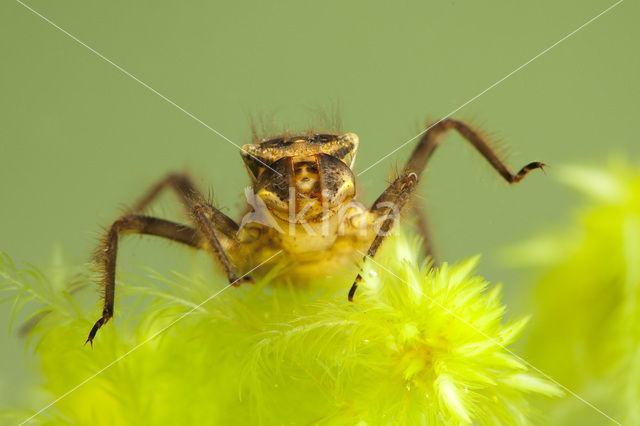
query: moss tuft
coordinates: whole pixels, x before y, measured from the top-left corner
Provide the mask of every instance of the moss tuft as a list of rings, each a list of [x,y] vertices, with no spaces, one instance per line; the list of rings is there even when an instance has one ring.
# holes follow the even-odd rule
[[[526,351],[532,363],[623,424],[640,424],[640,168],[618,161],[605,168],[575,166],[559,168],[559,177],[567,184],[586,196],[587,203],[579,209],[570,225],[524,244],[516,250],[519,258],[543,273],[535,284],[529,307],[535,315]],[[590,424],[598,414],[577,399],[550,402],[545,410],[561,424]]]
[[[346,301],[346,286],[300,286],[274,283],[269,276],[253,286],[226,290],[65,397],[38,418],[40,422],[84,424],[238,424],[258,423],[269,424],[469,424],[523,424],[532,417],[529,401],[532,394],[555,396],[562,394],[555,385],[527,371],[522,361],[503,348],[515,341],[526,325],[526,319],[503,323],[505,308],[500,301],[500,288],[473,274],[479,258],[431,269],[418,261],[419,241],[399,233],[384,244],[378,257],[364,264],[364,279],[353,304]],[[99,333],[94,350],[81,344],[96,312],[78,307],[80,295],[56,297],[44,275],[34,278],[5,261],[2,265],[3,288],[16,290],[48,311],[31,331],[42,366],[42,384],[52,399],[58,397],[133,348],[220,289],[219,280],[202,279],[198,274],[136,277],[124,274],[121,294],[140,295],[139,316],[126,318],[122,313]]]

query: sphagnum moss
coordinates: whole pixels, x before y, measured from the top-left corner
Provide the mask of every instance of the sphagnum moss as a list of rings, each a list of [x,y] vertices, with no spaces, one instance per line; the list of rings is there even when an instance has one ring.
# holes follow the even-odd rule
[[[525,327],[526,319],[503,324],[505,308],[500,301],[500,289],[472,274],[479,258],[431,269],[418,262],[419,242],[398,234],[386,242],[375,261],[365,263],[363,285],[355,303],[347,302],[343,285],[306,286],[275,284],[269,276],[253,286],[227,290],[56,403],[38,418],[40,423],[107,424],[311,424],[528,424],[533,415],[529,401],[532,395],[560,396],[557,386],[531,373],[521,361],[501,347],[511,344]],[[80,344],[91,315],[64,297],[51,296],[45,276],[36,279],[4,262],[2,272],[3,288],[21,291],[21,297],[34,297],[50,311],[33,329],[42,368],[43,385],[53,399],[64,393],[217,291],[211,280],[179,275],[149,279],[134,278],[135,286],[124,283],[122,289],[147,293],[143,319],[117,321],[107,327],[95,349]]]

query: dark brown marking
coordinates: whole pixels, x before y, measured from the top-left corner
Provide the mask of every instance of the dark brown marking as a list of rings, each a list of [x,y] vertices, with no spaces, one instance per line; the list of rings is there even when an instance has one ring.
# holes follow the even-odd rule
[[[353,303],[353,300],[354,296],[359,284],[362,280],[362,276],[359,272],[351,287],[348,294],[348,300]]]

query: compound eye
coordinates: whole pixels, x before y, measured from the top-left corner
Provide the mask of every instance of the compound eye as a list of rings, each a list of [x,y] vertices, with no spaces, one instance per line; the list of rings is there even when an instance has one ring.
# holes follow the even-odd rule
[[[318,154],[318,163],[321,180],[322,193],[323,197],[328,204],[329,208],[333,208],[338,207],[351,200],[355,195],[355,177],[350,167],[339,159],[333,156],[325,154]]]
[[[255,185],[256,194],[263,200],[268,208],[284,212],[288,212],[289,208],[289,204],[291,175],[291,162],[290,158],[286,157],[280,159],[273,163],[259,175]]]

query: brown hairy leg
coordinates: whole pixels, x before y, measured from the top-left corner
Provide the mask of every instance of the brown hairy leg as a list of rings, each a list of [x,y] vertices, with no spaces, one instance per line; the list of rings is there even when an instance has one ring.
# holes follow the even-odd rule
[[[132,212],[141,212],[160,194],[163,189],[169,187],[173,189],[183,203],[198,231],[207,243],[205,248],[214,253],[226,273],[230,283],[239,284],[238,278],[220,242],[220,238],[225,238],[236,243],[236,234],[239,228],[237,223],[207,202],[202,194],[195,186],[187,174],[181,173],[173,173],[168,175],[153,186],[138,202]],[[246,277],[241,281],[252,281],[250,277]]]
[[[385,190],[373,204],[369,211],[374,217],[383,219],[382,223],[376,234],[375,238],[369,247],[366,254],[363,258],[363,262],[369,257],[374,257],[384,239],[390,231],[402,208],[408,200],[418,181],[417,174],[410,172],[399,177]],[[361,271],[356,277],[348,293],[348,300],[352,301],[358,286],[363,277]]]
[[[195,248],[200,248],[201,237],[195,229],[162,219],[146,216],[129,214],[121,217],[112,224],[107,232],[103,245],[99,254],[99,260],[102,264],[103,270],[102,284],[104,289],[104,305],[102,315],[92,328],[86,341],[91,344],[99,328],[107,322],[113,315],[115,288],[115,279],[117,252],[120,234],[132,233],[158,236],[182,243]]]
[[[133,213],[141,213],[150,205],[165,188],[171,188],[181,200],[187,212],[191,213],[194,203],[202,203],[216,225],[216,230],[220,231],[228,238],[234,239],[239,227],[237,223],[219,210],[206,202],[201,192],[196,187],[189,176],[185,173],[171,173],[151,187],[143,197],[142,196],[130,212]]]
[[[419,176],[425,168],[427,163],[440,143],[442,137],[450,130],[454,129],[470,143],[491,165],[508,183],[515,183],[519,182],[531,171],[537,169],[542,169],[547,165],[540,162],[531,162],[520,169],[518,173],[514,173],[499,157],[495,151],[481,134],[470,126],[463,122],[455,119],[448,118],[441,121],[434,125],[423,135],[406,164],[404,169],[404,173],[413,172]]]
[[[532,162],[524,166],[516,174],[500,159],[498,155],[481,134],[465,123],[456,119],[447,118],[430,127],[422,137],[409,158],[403,170],[401,177],[391,184],[376,201],[369,211],[378,216],[386,214],[386,218],[363,260],[368,256],[373,257],[402,207],[408,199],[427,163],[440,143],[442,137],[450,130],[454,129],[472,145],[508,183],[518,183],[532,170],[545,168],[546,164],[539,162]],[[348,299],[352,301],[358,285],[363,278],[359,272],[349,292]],[[428,237],[429,233],[425,220],[418,225],[424,227],[423,235]],[[385,206],[391,206],[388,213],[384,213]],[[398,184],[402,179],[406,180],[406,185]],[[429,241],[430,253],[433,249]],[[386,232],[382,231],[386,225]],[[414,176],[413,180],[408,178]]]
[[[481,133],[462,121],[449,118],[441,121],[429,128],[422,137],[405,165],[404,173],[414,172],[419,176],[426,167],[427,163],[439,145],[444,135],[450,130],[455,130],[473,146],[507,182],[511,184],[519,182],[532,170],[545,168],[546,164],[539,162],[531,162],[520,169],[518,173],[514,173],[508,165],[501,160],[496,152]],[[423,207],[414,200],[413,209],[417,219],[417,228],[423,238],[425,255],[429,256],[435,261],[433,244],[431,240],[431,236]]]
[[[109,228],[99,256],[103,269],[104,305],[102,317],[97,320],[90,333],[87,342],[92,342],[98,329],[113,317],[113,311],[115,288],[115,274],[118,242],[121,233],[133,233],[155,235],[212,252],[222,266],[230,283],[236,286],[244,282],[253,282],[249,276],[238,277],[219,240],[219,236],[236,244],[235,234],[238,228],[236,223],[206,201],[187,176],[182,174],[170,174],[151,188],[129,213],[114,222]],[[146,208],[160,193],[166,187],[172,187],[180,198],[191,216],[196,229],[162,219],[136,214]]]

